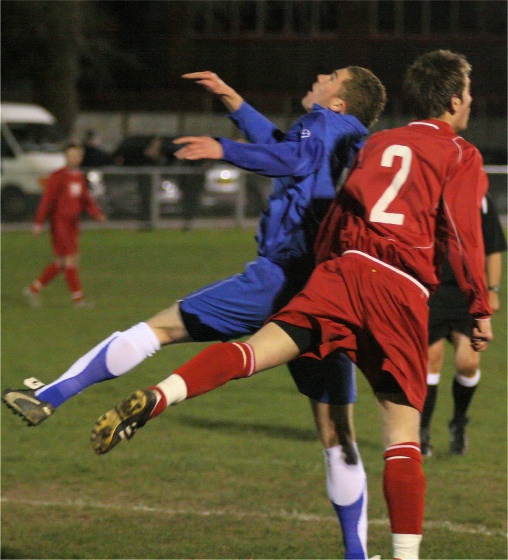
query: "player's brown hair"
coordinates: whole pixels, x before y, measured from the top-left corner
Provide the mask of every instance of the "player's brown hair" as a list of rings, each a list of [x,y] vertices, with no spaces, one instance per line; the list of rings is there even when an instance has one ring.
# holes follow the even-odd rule
[[[420,55],[406,71],[404,86],[404,91],[409,110],[414,117],[419,119],[434,118],[440,117],[451,108],[451,98],[455,96],[461,98],[472,68],[465,56],[448,50],[437,50]]]
[[[338,92],[338,96],[346,102],[347,113],[355,116],[368,128],[376,123],[386,104],[386,92],[385,88],[379,79],[370,70],[356,66],[348,66],[347,69],[353,78],[343,82],[343,85]]]

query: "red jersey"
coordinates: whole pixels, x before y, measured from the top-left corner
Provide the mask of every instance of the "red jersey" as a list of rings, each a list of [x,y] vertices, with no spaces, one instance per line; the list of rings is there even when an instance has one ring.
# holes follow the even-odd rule
[[[36,214],[35,223],[42,225],[47,218],[52,225],[59,222],[78,222],[81,212],[87,212],[92,218],[99,219],[102,215],[101,210],[94,200],[90,192],[85,178],[83,174],[80,170],[72,170],[65,167],[56,171],[50,175]]]
[[[483,241],[480,214],[481,201],[488,188],[488,180],[483,168],[483,161],[477,149],[455,133],[450,125],[440,120],[430,119],[414,122],[400,128],[378,132],[370,137],[358,155],[355,166],[323,222],[316,243],[318,263],[333,258],[353,249],[370,255],[407,273],[433,291],[439,283],[439,270],[447,244],[449,259],[460,286],[470,302],[470,313],[476,317],[491,315],[485,282]]]

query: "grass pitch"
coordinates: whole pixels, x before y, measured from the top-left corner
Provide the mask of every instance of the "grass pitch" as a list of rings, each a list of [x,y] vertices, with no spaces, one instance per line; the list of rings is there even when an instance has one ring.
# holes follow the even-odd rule
[[[298,394],[284,366],[229,385],[174,407],[147,425],[136,437],[103,457],[94,456],[88,441],[95,419],[134,390],[159,381],[203,347],[195,344],[166,348],[121,379],[93,386],[61,407],[53,417],[39,427],[29,428],[2,406],[2,558],[139,558],[343,558],[341,535],[326,496],[322,452],[306,400]],[[193,289],[243,269],[243,264],[255,256],[254,232],[200,230],[184,233],[176,231],[90,231],[82,233],[82,277],[85,293],[97,305],[92,309],[73,309],[63,278],[58,278],[43,292],[43,308],[28,308],[21,291],[37,275],[50,257],[47,238],[35,239],[28,233],[4,233],[2,241],[2,361],[3,387],[20,386],[24,377],[35,376],[48,383],[99,341],[154,314]],[[503,288],[502,309],[494,318],[496,340],[482,358],[482,380],[472,405],[469,429],[470,451],[466,457],[449,456],[447,423],[451,413],[450,389],[453,371],[449,361],[444,371],[433,426],[434,457],[424,460],[428,486],[422,558],[507,558],[506,539],[507,470],[506,293]],[[359,396],[355,414],[359,444],[369,481],[369,553],[391,558],[390,536],[382,490],[382,449],[373,396],[359,373]]]

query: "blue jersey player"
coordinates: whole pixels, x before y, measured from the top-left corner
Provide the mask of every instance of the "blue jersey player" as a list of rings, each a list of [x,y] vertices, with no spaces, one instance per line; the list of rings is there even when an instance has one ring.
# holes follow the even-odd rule
[[[116,332],[81,358],[53,383],[45,386],[33,378],[24,383],[33,385],[27,390],[6,390],[3,401],[32,425],[39,424],[64,402],[90,385],[122,375],[166,345],[192,341],[224,341],[253,333],[259,329],[270,316],[302,289],[314,266],[313,244],[320,223],[336,193],[336,186],[349,167],[368,133],[368,127],[375,123],[385,104],[385,91],[380,81],[369,71],[360,67],[351,66],[319,76],[301,102],[308,113],[296,121],[287,133],[283,133],[212,72],[199,72],[183,75],[186,79],[194,80],[219,97],[230,112],[230,117],[250,143],[236,142],[224,138],[186,137],[179,140],[184,144],[177,154],[180,159],[222,159],[243,169],[274,178],[273,190],[268,201],[268,207],[261,217],[257,234],[258,254],[255,260],[247,264],[243,272],[207,286],[187,296],[145,322],[140,323],[123,332]],[[341,523],[347,558],[367,558],[366,477],[355,441],[352,420],[352,407],[355,397],[354,368],[344,355],[338,354],[321,361],[299,358],[288,365],[299,390],[309,397],[325,453],[327,492]]]

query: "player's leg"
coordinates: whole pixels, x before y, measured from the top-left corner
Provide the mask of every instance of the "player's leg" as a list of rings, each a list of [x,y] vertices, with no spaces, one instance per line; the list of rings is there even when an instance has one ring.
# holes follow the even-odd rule
[[[39,295],[42,289],[52,281],[57,276],[63,271],[63,263],[61,258],[57,257],[56,259],[44,268],[40,276],[24,289],[23,293],[33,307],[38,307],[40,304],[40,299]]]
[[[71,294],[72,300],[76,307],[80,307],[83,300],[82,287],[78,268],[79,264],[79,227],[77,223],[73,223],[61,220],[55,220],[51,229],[51,241],[54,253],[58,256],[59,263],[64,273],[66,283]]]
[[[388,508],[393,542],[394,558],[403,559],[417,559],[419,555],[419,548],[422,537],[426,482],[422,466],[422,458],[418,442],[420,421],[420,413],[409,404],[403,393],[387,394],[377,393],[382,426],[383,439],[386,450],[384,455],[385,461],[383,484],[384,493]]]
[[[346,558],[367,558],[367,491],[366,476],[355,439],[353,420],[353,404],[356,398],[355,368],[353,363],[343,354],[336,352],[321,360],[305,357],[297,359],[287,365],[300,392],[309,398],[315,422],[324,450],[327,493],[342,529]]]
[[[76,362],[57,380],[36,392],[36,396],[51,403],[55,408],[79,392],[93,384],[118,377],[130,371],[159,350],[162,346],[189,340],[187,332],[181,318],[178,302],[159,313],[147,321],[135,325],[124,331],[114,333],[95,347]]]
[[[153,387],[136,391],[116,407],[99,418],[92,432],[92,446],[97,454],[107,453],[123,439],[130,439],[138,429],[164,411],[167,407],[208,392],[232,380],[250,376],[254,373],[280,365],[294,359],[301,351],[296,342],[281,327],[274,323],[269,323],[245,342],[229,342],[212,344],[189,361],[178,368],[167,378]]]
[[[162,345],[179,341],[178,336],[185,341],[186,333],[181,320],[177,303],[150,320],[154,325],[154,329],[146,322],[140,323],[122,332],[115,332],[81,357],[66,371],[50,384],[45,385],[32,378],[24,382],[30,389],[12,390],[8,389],[4,392],[3,401],[15,412],[20,415],[31,425],[38,425],[69,399],[94,384],[121,376],[131,370],[160,349]],[[162,324],[165,328],[156,328]]]
[[[72,300],[76,307],[80,307],[83,302],[83,294],[81,280],[79,270],[79,253],[72,253],[74,254],[69,254],[63,257],[63,266],[66,283],[71,294]]]
[[[452,392],[454,407],[453,416],[449,424],[450,434],[450,452],[453,454],[465,454],[467,447],[466,426],[469,420],[467,416],[467,412],[471,403],[481,377],[480,364],[480,354],[472,349],[470,337],[460,332],[452,332],[452,340],[455,351],[455,363],[456,371],[452,386]]]
[[[427,393],[423,411],[421,417],[420,438],[422,455],[430,457],[432,453],[430,442],[430,427],[433,414],[436,405],[438,393],[438,388],[445,355],[445,348],[446,340],[442,338],[433,342],[429,345],[428,356]]]
[[[203,341],[224,340],[249,334],[261,326],[273,310],[274,303],[284,285],[285,277],[280,268],[266,259],[259,259],[248,264],[244,272],[214,283],[188,295],[181,301],[154,316],[145,323],[138,324],[125,331],[113,333],[70,367],[63,375],[49,385],[33,389],[16,391],[7,398],[4,393],[4,402],[33,425],[40,423],[59,406],[70,398],[93,384],[120,376],[134,368],[165,345],[189,341]],[[37,423],[27,416],[32,413],[37,416]],[[48,415],[40,414],[41,409],[49,411]]]
[[[345,550],[345,558],[367,558],[367,484],[366,475],[354,436],[354,430],[352,422],[353,404],[343,405],[336,405],[312,401],[315,418],[324,448],[327,494],[341,525]]]
[[[183,342],[189,342],[193,341],[189,334],[181,315],[180,306],[180,302],[176,302],[169,307],[158,313],[146,321],[146,323],[156,336],[161,347],[172,344]]]
[[[389,514],[393,546],[393,559],[418,559],[423,530],[423,519],[426,484],[419,441],[420,425],[420,412],[423,408],[426,394],[426,377],[428,369],[428,308],[425,288],[392,270],[376,266],[375,273],[368,278],[369,284],[363,288],[359,285],[355,294],[361,297],[367,311],[364,316],[366,324],[364,331],[356,337],[358,348],[356,354],[357,363],[373,388],[377,397],[385,448],[384,459],[383,488]]]

